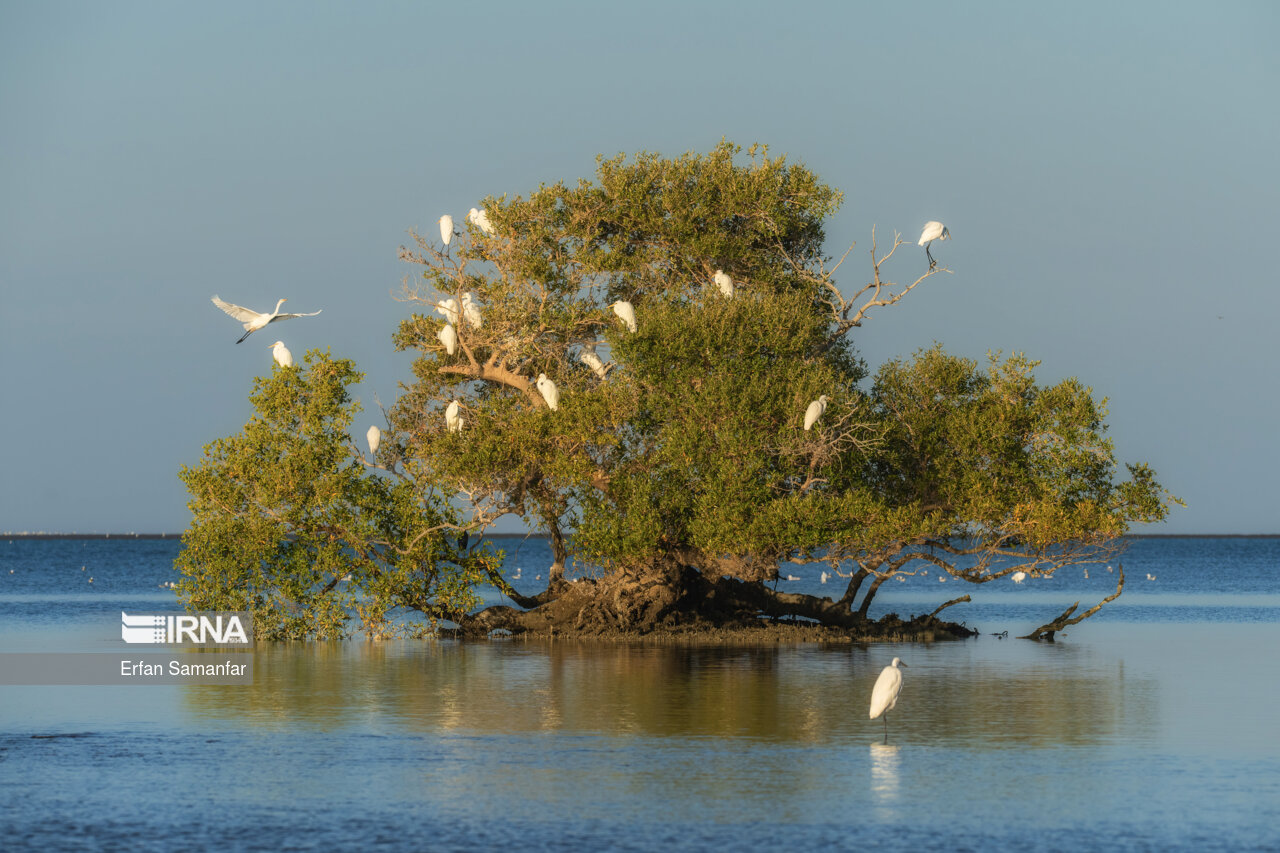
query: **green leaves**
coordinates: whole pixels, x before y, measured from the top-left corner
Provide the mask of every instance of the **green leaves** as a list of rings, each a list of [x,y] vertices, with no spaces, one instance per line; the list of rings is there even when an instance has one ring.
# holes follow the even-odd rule
[[[332,638],[349,635],[352,621],[371,636],[431,631],[437,619],[466,610],[478,603],[472,588],[483,576],[485,553],[458,553],[450,543],[452,516],[447,504],[419,491],[415,483],[368,469],[348,434],[357,407],[347,389],[362,378],[351,362],[311,350],[303,367],[274,368],[270,378],[257,378],[250,398],[256,413],[240,434],[207,445],[202,463],[179,474],[191,494],[192,523],[175,566],[187,576],[178,589],[188,609],[252,610],[257,636],[266,639]]]

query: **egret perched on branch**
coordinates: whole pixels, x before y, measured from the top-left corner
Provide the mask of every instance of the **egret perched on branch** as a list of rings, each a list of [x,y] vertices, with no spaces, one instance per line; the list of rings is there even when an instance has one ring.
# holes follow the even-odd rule
[[[453,298],[448,298],[435,303],[435,310],[446,318],[447,323],[457,326],[460,315],[460,310],[458,300]]]
[[[723,270],[717,269],[713,278],[721,294],[727,298],[732,298],[734,295],[734,285],[730,276],[723,272]]]
[[[817,399],[810,403],[806,410],[804,420],[804,430],[809,431],[814,424],[818,421],[825,412],[829,399],[827,395],[822,395]]]
[[[294,363],[292,355],[282,342],[278,340],[271,347],[274,359],[281,367],[291,367]]]
[[[448,431],[453,432],[460,432],[463,428],[463,420],[460,414],[460,406],[458,400],[452,400],[446,409],[445,416]]]
[[[492,235],[494,232],[493,226],[487,216],[485,209],[477,209],[473,207],[468,213],[467,220],[473,224],[482,231],[485,235]]]
[[[279,300],[273,312],[269,313],[261,313],[236,305],[224,302],[216,295],[211,298],[215,305],[229,315],[241,322],[246,331],[236,343],[240,343],[251,334],[275,321],[301,317],[318,315],[320,311],[303,314],[285,313],[280,313],[280,307],[288,300],[284,298]]]
[[[536,381],[537,388],[541,395],[547,403],[549,409],[553,411],[557,410],[559,397],[558,389],[553,381],[547,377],[545,373],[540,373]]]
[[[924,227],[918,245],[926,247],[926,254],[930,263],[930,270],[936,266],[936,262],[932,257],[929,248],[930,243],[935,240],[943,241],[949,239],[951,235],[947,227],[940,222],[936,221],[928,221]]]
[[[376,455],[380,442],[381,433],[379,428],[375,424],[369,428],[366,437],[371,455]]]
[[[440,233],[443,244],[447,248],[453,235],[454,225],[451,215],[445,214],[439,220]]]
[[[887,743],[887,712],[893,710],[903,685],[903,675],[898,667],[908,667],[899,658],[895,657],[888,666],[883,669],[874,686],[870,703],[869,718],[873,719],[883,715],[885,728],[885,743]]]
[[[579,356],[579,361],[589,367],[599,379],[604,379],[608,370],[595,351],[595,344],[591,343],[582,345],[582,350]]]
[[[452,325],[448,323],[437,332],[437,337],[444,346],[448,355],[454,355],[458,344],[458,337],[456,331]]]
[[[612,309],[617,316],[626,324],[629,330],[634,334],[637,330],[636,318],[633,305],[628,301],[619,301],[612,304]]]
[[[462,313],[464,317],[471,326],[475,328],[481,327],[483,321],[479,306],[473,302],[473,297],[472,293],[468,291],[462,295]]]

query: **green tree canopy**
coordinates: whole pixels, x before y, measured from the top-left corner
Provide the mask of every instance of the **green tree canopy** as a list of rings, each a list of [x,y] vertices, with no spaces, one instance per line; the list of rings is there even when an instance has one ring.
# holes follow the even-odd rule
[[[421,309],[401,323],[394,341],[415,354],[413,380],[390,414],[401,462],[396,471],[424,489],[441,483],[468,502],[471,525],[483,529],[508,512],[551,535],[557,557],[547,592],[469,618],[474,627],[529,627],[561,600],[571,601],[578,624],[638,629],[694,617],[753,618],[756,612],[789,613],[847,626],[861,619],[881,582],[923,560],[965,581],[984,582],[1020,569],[1038,576],[1115,554],[1130,524],[1163,519],[1171,500],[1145,466],[1130,466],[1124,480],[1105,431],[1103,406],[1076,380],[1040,387],[1026,358],[992,359],[984,369],[933,348],[870,373],[852,346],[856,329],[876,310],[893,304],[947,268],[931,268],[905,285],[881,277],[904,240],[879,255],[873,238],[870,283],[843,291],[823,250],[823,223],[842,198],[802,165],[722,144],[708,154],[666,159],[650,154],[599,161],[596,180],[541,187],[527,197],[485,199],[489,230],[472,221],[447,246],[419,234],[401,256],[423,270],[406,281],[405,299]],[[827,599],[776,592],[765,586],[790,561],[856,565],[842,596]],[[570,556],[600,569],[590,585],[563,583],[563,564]],[[823,395],[828,407],[813,429],[802,428],[807,406]],[[556,407],[539,391],[539,376],[556,384]],[[635,311],[634,332],[614,307],[623,300]],[[727,292],[715,280],[720,271],[733,281]]]
[[[351,363],[314,350],[307,353],[304,366],[274,367],[271,377],[256,379],[250,399],[256,412],[240,434],[206,445],[202,462],[179,473],[191,496],[192,521],[175,566],[187,576],[179,585],[179,597],[189,609],[252,611],[256,635],[264,639],[347,637],[353,621],[369,636],[432,632],[438,619],[457,617],[479,604],[473,587],[500,558],[486,550],[457,548],[455,512],[427,481],[391,477],[371,470],[348,434],[357,406],[348,389],[362,378]]]

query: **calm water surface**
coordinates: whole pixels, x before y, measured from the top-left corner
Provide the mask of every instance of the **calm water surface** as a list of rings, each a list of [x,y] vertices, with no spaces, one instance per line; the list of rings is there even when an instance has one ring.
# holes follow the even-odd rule
[[[1086,607],[1115,587],[1103,569],[1038,585],[966,587],[977,601],[949,612],[985,632],[979,639],[955,643],[699,649],[566,643],[358,642],[259,646],[253,687],[0,687],[0,846],[7,849],[381,849],[731,850],[771,848],[930,850],[1280,850],[1280,661],[1280,541],[1268,539],[1139,540],[1124,558],[1130,585],[1121,600],[1051,645],[996,638],[994,632],[1025,633],[1079,598]],[[172,577],[173,541],[0,541],[0,652],[89,649],[118,637],[119,611],[172,606],[159,583]],[[882,723],[866,719],[871,684],[893,655],[908,662],[905,687],[885,745]],[[960,593],[921,575],[884,597],[882,609],[921,613]],[[551,562],[540,542],[528,540],[508,560],[527,579]],[[813,576],[790,587],[826,591]]]

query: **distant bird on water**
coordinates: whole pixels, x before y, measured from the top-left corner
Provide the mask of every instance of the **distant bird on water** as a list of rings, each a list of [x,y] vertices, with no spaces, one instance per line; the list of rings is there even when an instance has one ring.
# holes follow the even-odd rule
[[[809,431],[825,412],[829,399],[827,395],[822,395],[817,399],[810,403],[806,410],[803,427],[805,431]]]
[[[1010,576],[1014,583],[1021,584],[1025,580],[1027,576],[1025,572],[1019,571]]]
[[[280,307],[288,300],[284,298],[279,300],[273,312],[269,313],[260,313],[244,307],[225,302],[216,295],[211,298],[215,305],[226,313],[242,323],[246,331],[236,343],[240,343],[253,333],[276,321],[301,317],[318,315],[320,311],[308,313],[280,313]]]
[[[926,254],[930,263],[930,269],[936,268],[936,262],[932,257],[930,251],[930,245],[932,241],[937,240],[944,241],[950,238],[950,233],[947,227],[940,222],[936,221],[928,221],[924,227],[918,245],[926,247]]]
[[[291,353],[279,339],[271,347],[274,359],[281,367],[291,367],[294,363]]]
[[[869,711],[869,718],[874,719],[883,715],[885,728],[885,743],[887,743],[887,713],[895,708],[903,683],[903,675],[899,668],[908,666],[895,656],[889,665],[883,669],[873,688]]]

